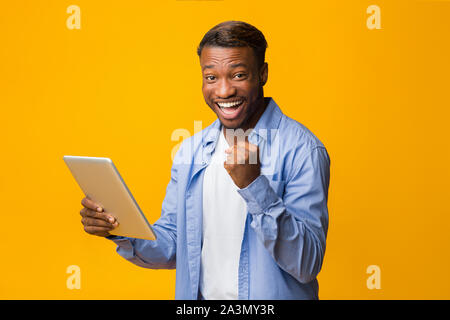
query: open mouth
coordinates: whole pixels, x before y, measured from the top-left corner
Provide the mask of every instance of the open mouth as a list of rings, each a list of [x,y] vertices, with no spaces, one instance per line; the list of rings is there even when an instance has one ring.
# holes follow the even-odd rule
[[[241,110],[241,106],[243,105],[244,101],[242,100],[236,100],[238,101],[228,102],[216,102],[216,104],[225,118],[228,119],[232,119],[238,116]]]

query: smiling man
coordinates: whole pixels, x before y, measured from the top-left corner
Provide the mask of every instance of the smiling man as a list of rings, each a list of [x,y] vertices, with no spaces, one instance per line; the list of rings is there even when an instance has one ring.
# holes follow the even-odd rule
[[[198,48],[203,81],[202,89],[205,101],[219,118],[205,129],[183,142],[174,160],[160,219],[152,226],[158,238],[154,241],[108,235],[118,225],[114,218],[87,198],[82,199],[82,222],[87,233],[109,238],[117,244],[117,252],[126,259],[139,266],[156,269],[165,268],[176,268],[176,299],[318,299],[318,283],[316,277],[321,269],[325,252],[328,217],[327,205],[330,161],[325,147],[306,127],[283,114],[273,98],[264,97],[263,88],[268,78],[268,65],[265,61],[266,41],[261,31],[246,23],[237,21],[227,21],[214,27],[205,34]]]

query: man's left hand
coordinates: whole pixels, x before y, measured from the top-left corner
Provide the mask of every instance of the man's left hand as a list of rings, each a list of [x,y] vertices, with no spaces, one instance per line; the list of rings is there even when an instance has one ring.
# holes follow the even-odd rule
[[[236,185],[241,189],[246,187],[254,181],[260,174],[260,167],[259,150],[258,146],[250,143],[249,143],[247,139],[244,141],[239,141],[235,144],[226,150],[227,158],[224,163],[224,167],[227,171]]]

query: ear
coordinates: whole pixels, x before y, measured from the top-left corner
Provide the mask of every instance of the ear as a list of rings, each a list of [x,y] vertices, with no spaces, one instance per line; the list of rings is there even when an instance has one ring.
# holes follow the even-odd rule
[[[265,85],[268,79],[268,63],[266,62],[265,61],[262,67],[261,66],[260,75],[260,80],[263,86]]]

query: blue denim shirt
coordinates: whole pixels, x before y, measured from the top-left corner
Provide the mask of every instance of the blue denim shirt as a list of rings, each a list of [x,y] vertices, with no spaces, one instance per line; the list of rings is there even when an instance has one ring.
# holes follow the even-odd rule
[[[323,263],[328,225],[328,210],[327,206],[330,160],[324,145],[303,125],[284,115],[272,98],[265,98],[268,106],[249,136],[249,143],[258,144],[261,164],[261,175],[245,188],[237,190],[246,202],[248,211],[241,249],[238,275],[239,299],[318,299],[318,283],[316,277]],[[204,170],[209,162],[221,129],[221,124],[218,119],[208,127],[191,137],[184,140],[175,156],[171,171],[171,177],[162,206],[161,217],[152,225],[158,239],[154,241],[114,236],[107,237],[117,244],[117,252],[123,257],[138,266],[155,269],[176,269],[176,299],[198,299],[202,241],[202,191]]]

